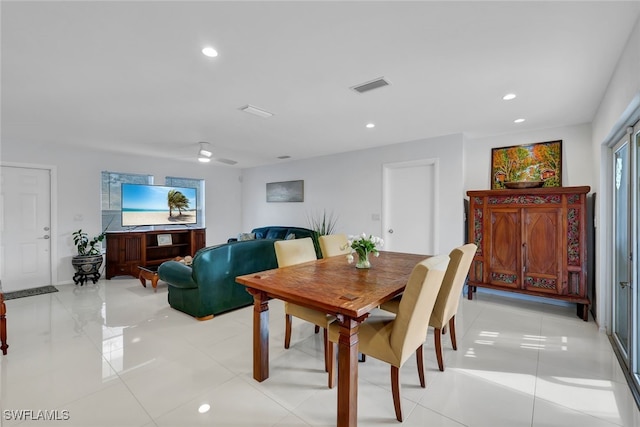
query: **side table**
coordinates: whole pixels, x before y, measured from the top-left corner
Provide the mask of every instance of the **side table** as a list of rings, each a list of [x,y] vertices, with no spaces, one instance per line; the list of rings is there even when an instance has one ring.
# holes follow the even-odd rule
[[[151,281],[151,284],[154,289],[154,292],[157,292],[157,283],[159,279],[157,271],[159,266],[155,265],[153,266],[138,266],[139,272],[138,277],[142,285],[146,288],[146,282],[147,280]],[[191,257],[186,257],[184,258],[179,256],[172,259],[179,262],[185,259],[190,260]]]
[[[139,271],[139,275],[138,277],[144,287],[146,288],[146,280],[150,280],[155,293],[157,290],[157,283],[159,279],[157,271],[159,266],[147,266],[149,267],[138,266]]]

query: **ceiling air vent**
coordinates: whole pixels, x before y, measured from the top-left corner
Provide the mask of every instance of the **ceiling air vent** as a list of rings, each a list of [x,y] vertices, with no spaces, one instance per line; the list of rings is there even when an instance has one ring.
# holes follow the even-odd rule
[[[361,93],[367,92],[375,89],[390,85],[391,84],[382,77],[381,77],[374,80],[361,84],[351,87],[355,91]]]
[[[224,158],[216,158],[215,160],[222,163],[229,165],[234,165],[238,163],[237,161],[232,160]]]

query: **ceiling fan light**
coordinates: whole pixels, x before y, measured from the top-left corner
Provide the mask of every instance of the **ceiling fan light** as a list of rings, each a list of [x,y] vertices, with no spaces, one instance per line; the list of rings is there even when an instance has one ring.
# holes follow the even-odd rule
[[[199,151],[199,155],[207,158],[211,157],[213,153],[210,151],[204,148],[201,148]]]
[[[211,161],[211,158],[207,157],[200,156],[198,159],[199,162],[203,163],[207,163]]]
[[[202,157],[208,158],[212,157],[213,152],[211,151],[210,146],[208,142],[199,142],[200,147],[199,152],[199,156]]]

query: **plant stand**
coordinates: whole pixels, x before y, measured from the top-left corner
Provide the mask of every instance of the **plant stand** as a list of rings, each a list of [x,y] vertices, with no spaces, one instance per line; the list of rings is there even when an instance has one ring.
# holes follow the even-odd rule
[[[102,255],[80,255],[72,258],[72,264],[76,272],[73,277],[73,280],[76,285],[80,284],[82,286],[90,279],[95,284],[101,276],[100,270],[103,260]]]

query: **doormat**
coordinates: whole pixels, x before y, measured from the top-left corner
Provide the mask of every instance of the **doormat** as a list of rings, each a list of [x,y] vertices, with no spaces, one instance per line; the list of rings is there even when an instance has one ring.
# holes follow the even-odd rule
[[[58,292],[58,289],[53,286],[49,285],[35,288],[21,290],[10,292],[4,293],[4,299],[8,300],[31,296],[44,294]]]

